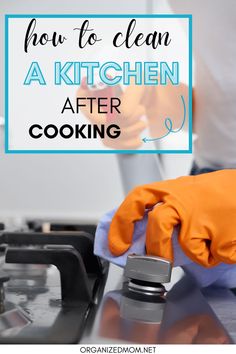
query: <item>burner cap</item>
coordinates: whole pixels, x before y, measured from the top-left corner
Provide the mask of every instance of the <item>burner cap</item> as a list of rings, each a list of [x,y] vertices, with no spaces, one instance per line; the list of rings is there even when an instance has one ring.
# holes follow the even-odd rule
[[[131,279],[140,280],[145,282],[156,283],[165,283],[170,282],[172,265],[170,261],[167,260],[160,257],[150,256],[128,255],[127,261],[124,274],[127,278]]]
[[[128,283],[128,288],[131,292],[132,291],[147,295],[155,295],[163,296],[166,291],[165,287],[160,283],[156,283],[143,281],[131,279]]]

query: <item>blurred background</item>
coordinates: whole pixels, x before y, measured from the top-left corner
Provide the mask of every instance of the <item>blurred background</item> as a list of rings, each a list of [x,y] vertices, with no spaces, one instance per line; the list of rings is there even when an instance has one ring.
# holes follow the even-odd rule
[[[154,4],[156,13],[169,13],[170,9],[165,1],[139,0],[125,0],[113,1],[101,0],[97,1],[93,0],[68,0],[64,1],[50,0],[1,0],[0,5],[1,18],[0,23],[1,38],[0,75],[1,79],[0,96],[1,135],[0,166],[0,218],[12,218],[19,219],[23,217],[34,218],[53,218],[76,219],[82,222],[95,222],[107,211],[118,205],[122,200],[126,192],[136,184],[146,183],[160,178],[158,170],[160,160],[158,160],[157,172],[153,171],[150,179],[141,173],[133,171],[133,176],[121,176],[122,170],[130,160],[121,161],[116,155],[98,154],[94,155],[66,154],[4,154],[4,88],[4,14],[56,13],[71,14],[96,14],[100,13],[107,14],[118,13],[137,14],[152,13]],[[164,178],[172,178],[189,173],[192,160],[192,154],[161,155],[161,163]],[[150,155],[150,161],[146,162],[149,166],[155,158],[155,164],[157,156]],[[140,161],[141,156],[136,158],[140,168]]]

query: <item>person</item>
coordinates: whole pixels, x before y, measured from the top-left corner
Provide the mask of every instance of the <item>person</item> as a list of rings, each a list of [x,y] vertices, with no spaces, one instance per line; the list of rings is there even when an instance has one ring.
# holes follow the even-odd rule
[[[194,112],[193,126],[197,136],[194,148],[194,161],[190,176],[142,185],[130,192],[113,217],[109,233],[109,248],[114,255],[119,255],[127,251],[132,242],[132,237],[135,221],[142,219],[145,212],[149,211],[147,230],[146,247],[147,253],[173,259],[171,236],[175,225],[180,224],[179,242],[185,253],[195,262],[207,267],[212,267],[222,262],[231,264],[236,262],[236,144],[235,140],[236,122],[236,107],[235,100],[236,78],[234,74],[234,59],[236,55],[236,47],[234,43],[236,28],[235,16],[236,4],[234,0],[229,0],[223,4],[221,0],[204,0],[204,4],[198,0],[169,0],[170,5],[175,13],[189,13],[193,15],[193,46],[195,63]],[[168,86],[162,89],[153,86],[147,100],[144,89],[142,95],[137,95],[130,90],[132,98],[129,102],[124,92],[125,114],[128,118],[129,125],[125,127],[128,131],[127,138],[137,148],[140,133],[145,128],[141,118],[144,108],[150,130],[154,136],[157,122],[156,116],[161,113],[159,102],[165,102],[161,109],[170,109],[174,106],[171,88]],[[141,112],[134,112],[134,106],[139,107]],[[179,85],[181,92],[187,88],[183,85]]]

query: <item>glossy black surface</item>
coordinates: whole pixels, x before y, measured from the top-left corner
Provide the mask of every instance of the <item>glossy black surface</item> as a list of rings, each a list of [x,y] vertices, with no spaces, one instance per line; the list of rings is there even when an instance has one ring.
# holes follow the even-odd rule
[[[170,284],[164,284],[168,291],[167,293],[146,294],[129,287],[128,282],[123,276],[123,270],[115,266],[110,266],[109,275],[107,280],[107,264],[95,258],[91,266],[87,263],[92,257],[92,242],[85,240],[72,239],[73,235],[54,232],[50,235],[37,231],[35,235],[27,232],[2,234],[1,239],[10,244],[5,246],[0,256],[0,269],[4,271],[1,278],[4,283],[4,304],[1,308],[0,319],[0,343],[105,343],[141,343],[156,344],[160,343],[171,344],[211,344],[234,343],[236,339],[236,297],[229,289],[217,288],[200,289],[190,277],[176,278],[174,271]],[[90,251],[86,259],[86,250]],[[98,268],[94,267],[97,261]],[[83,236],[79,233],[79,238]]]
[[[91,317],[102,296],[107,274],[107,263],[100,263],[98,258],[93,255],[93,238],[85,233],[78,232],[73,234],[59,233],[44,234],[25,231],[16,233],[3,233],[0,237],[1,241],[7,245],[0,257],[0,267],[8,276],[1,277],[4,281],[8,280],[4,287],[4,304],[0,319],[0,343],[78,343],[83,333],[87,319]]]

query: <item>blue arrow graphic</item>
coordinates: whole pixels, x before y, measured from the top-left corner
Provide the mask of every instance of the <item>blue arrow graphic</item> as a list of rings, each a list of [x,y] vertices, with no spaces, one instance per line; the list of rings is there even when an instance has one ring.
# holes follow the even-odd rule
[[[173,123],[171,118],[167,117],[165,120],[165,126],[167,129],[167,133],[161,137],[153,138],[151,138],[145,137],[141,140],[145,143],[162,139],[169,135],[171,133],[177,133],[182,130],[183,127],[186,119],[186,106],[185,102],[184,97],[185,96],[181,95],[181,98],[183,106],[184,113],[183,116],[183,120],[181,125],[178,129],[174,130],[173,127]]]

